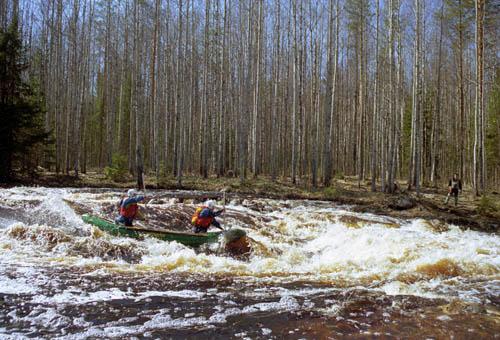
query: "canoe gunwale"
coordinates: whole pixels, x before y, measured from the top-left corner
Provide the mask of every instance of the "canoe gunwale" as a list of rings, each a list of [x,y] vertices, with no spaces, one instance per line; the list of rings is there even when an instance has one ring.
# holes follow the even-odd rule
[[[82,218],[85,222],[95,226],[101,230],[117,236],[126,236],[138,239],[141,239],[145,236],[150,236],[165,241],[175,241],[188,246],[199,246],[206,243],[212,243],[217,242],[219,238],[224,232],[194,233],[164,230],[157,230],[140,227],[131,227],[117,224],[107,219],[85,213]]]
[[[211,236],[217,234],[222,234],[222,232],[195,233],[189,232],[177,231],[165,229],[164,230],[152,229],[145,228],[141,226],[127,226],[119,224],[114,223],[113,221],[95,216],[93,216],[116,226],[130,230],[141,232],[151,233],[170,234],[188,236],[196,236],[194,237],[203,236]]]

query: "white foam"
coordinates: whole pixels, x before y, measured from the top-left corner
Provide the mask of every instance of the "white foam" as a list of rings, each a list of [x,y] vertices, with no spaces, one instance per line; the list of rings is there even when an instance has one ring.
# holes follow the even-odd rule
[[[243,307],[244,308],[232,307],[224,310],[220,310],[215,313],[209,318],[208,322],[213,323],[223,323],[227,322],[227,318],[231,316],[250,314],[260,312],[273,312],[271,311],[279,312],[286,311],[291,312],[300,309],[301,307],[297,300],[292,296],[284,295],[286,296],[281,297],[279,301],[259,303]]]
[[[31,299],[31,303],[47,305],[78,305],[90,303],[117,300],[129,300],[138,301],[153,297],[169,297],[187,299],[199,299],[206,295],[205,293],[191,290],[169,291],[148,291],[136,293],[129,291],[123,291],[117,288],[110,288],[112,289],[92,292],[86,292],[84,291],[71,289],[65,290],[52,296],[36,295]]]
[[[65,328],[73,323],[70,318],[60,314],[57,310],[58,309],[50,307],[48,308],[41,306],[35,306],[27,315],[23,316],[18,316],[15,311],[11,311],[8,315],[13,322],[18,323],[27,323],[33,326],[39,327],[43,327],[52,330],[56,330],[61,328]]]
[[[267,328],[262,328],[261,331],[264,336],[269,335],[272,333],[272,330]]]
[[[274,302],[260,303],[245,307],[244,307],[242,312],[245,314],[249,313],[267,311],[265,312],[272,311],[280,311],[278,310],[290,311],[297,310],[300,306],[296,299],[294,297],[285,295],[278,302]]]
[[[32,267],[19,266],[17,267],[6,267],[0,266],[0,293],[7,294],[25,294],[29,295],[41,292],[41,287],[49,287],[51,283],[50,284],[49,278],[38,270]]]
[[[61,245],[48,250],[28,242],[6,238],[4,234],[0,235],[0,263],[33,265],[50,264],[67,265],[98,268],[90,275],[104,275],[114,270],[127,271],[166,271],[179,273],[215,275],[228,275],[249,282],[280,282],[303,281],[341,283],[353,286],[370,286],[377,283],[388,294],[408,294],[425,296],[458,291],[450,285],[448,291],[440,288],[444,284],[441,277],[422,277],[419,282],[409,285],[399,281],[399,277],[414,274],[420,267],[434,264],[440,261],[450,261],[459,269],[458,273],[465,278],[480,277],[485,281],[497,279],[500,272],[500,239],[497,235],[463,230],[450,225],[445,232],[435,232],[422,220],[402,221],[374,215],[354,213],[345,207],[332,206],[329,202],[317,202],[258,200],[259,204],[273,209],[271,213],[254,211],[242,205],[227,205],[228,210],[239,211],[258,222],[272,215],[272,221],[268,223],[259,222],[257,227],[251,228],[230,218],[232,223],[244,229],[250,237],[262,244],[265,249],[261,252],[256,246],[256,252],[246,261],[237,260],[224,255],[206,254],[174,242],[165,242],[149,238],[139,241],[104,235],[111,243],[140,247],[144,254],[138,264],[131,264],[119,259],[104,261],[100,258],[84,258],[66,254],[65,246]],[[49,225],[54,228],[65,228],[70,235],[72,228],[82,229],[89,228],[65,201],[70,200],[90,207],[98,211],[104,202],[108,203],[120,197],[118,192],[103,194],[82,193],[75,189],[59,189],[18,187],[0,191],[0,200],[42,200],[35,210],[42,222],[45,215],[57,216],[56,220],[63,220],[65,226]],[[360,228],[353,228],[342,222],[341,216],[363,219]],[[400,226],[394,229],[386,226],[387,222],[396,223]],[[468,294],[460,291],[461,297]],[[161,206],[167,210],[170,205]]]
[[[206,294],[202,292],[190,290],[182,290],[178,291],[148,291],[139,293],[135,300],[137,301],[142,300],[149,297],[170,297],[186,299],[199,299],[203,298]]]
[[[113,288],[109,290],[92,292],[72,291],[67,290],[49,297],[41,295],[33,297],[31,303],[37,303],[47,305],[54,305],[69,304],[73,305],[84,304],[97,301],[108,301],[115,300],[126,299],[130,298],[130,294],[121,290],[116,288]]]
[[[5,294],[33,294],[39,291],[39,287],[27,282],[26,279],[21,277],[12,279],[5,277],[0,277],[0,293]]]

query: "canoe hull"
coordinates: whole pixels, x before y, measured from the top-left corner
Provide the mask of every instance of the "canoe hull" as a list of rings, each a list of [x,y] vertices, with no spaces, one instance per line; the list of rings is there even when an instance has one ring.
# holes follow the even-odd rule
[[[128,227],[116,224],[101,218],[86,214],[82,216],[84,222],[91,224],[97,227],[101,230],[115,236],[121,236],[141,239],[145,236],[150,236],[165,241],[175,241],[187,246],[196,247],[206,243],[214,243],[218,241],[219,237],[222,233],[220,232],[211,232],[200,234],[171,231],[159,231],[148,229],[133,227]]]

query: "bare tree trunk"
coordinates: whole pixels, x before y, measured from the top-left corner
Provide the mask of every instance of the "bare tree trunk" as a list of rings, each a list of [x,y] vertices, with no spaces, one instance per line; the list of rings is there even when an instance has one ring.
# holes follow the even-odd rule
[[[62,24],[62,20],[63,4],[62,0],[58,0],[57,4],[56,27],[56,58],[55,56],[56,64],[56,72],[55,81],[57,82],[55,100],[55,117],[56,161],[56,174],[61,171],[62,154],[61,141],[61,134],[62,106],[61,108],[62,89],[61,80],[63,76],[62,67],[63,69],[63,60],[62,56],[63,52],[62,39],[63,39]]]
[[[272,106],[271,129],[271,153],[270,157],[271,163],[271,176],[273,181],[277,180],[276,179],[277,169],[277,138],[276,131],[278,115],[278,93],[280,77],[280,61],[281,57],[280,52],[281,35],[280,28],[280,19],[281,11],[280,0],[275,3],[277,7],[275,21],[275,32],[274,30],[275,37],[273,59],[273,73],[274,77],[273,88],[273,102]]]
[[[208,178],[208,139],[207,137],[208,127],[209,93],[208,77],[209,69],[209,55],[208,55],[210,47],[209,35],[210,9],[211,0],[207,0],[205,4],[205,12],[204,55],[203,85],[203,96],[201,124],[202,127],[199,132],[200,134],[200,159],[201,157],[200,173],[204,178]]]
[[[475,112],[474,117],[475,125],[473,163],[473,182],[475,193],[478,197],[483,190],[484,192],[484,178],[485,172],[483,168],[484,166],[484,140],[482,137],[484,132],[483,105],[483,75],[484,69],[483,60],[484,44],[483,40],[484,34],[484,15],[485,0],[476,0],[475,4],[476,10],[476,32],[475,36],[476,42],[476,83]]]
[[[357,153],[358,186],[359,187],[361,186],[361,182],[364,178],[364,134],[365,126],[364,128],[365,106],[365,85],[364,56],[365,50],[364,52],[365,20],[366,20],[363,5],[360,5],[360,21],[358,29],[358,76],[358,109],[357,107],[358,115],[358,130]]]
[[[297,85],[297,66],[298,62],[297,39],[297,5],[296,0],[291,0],[293,4],[292,6],[294,27],[293,28],[293,54],[292,79],[292,140],[292,171],[291,175],[293,184],[296,184],[297,152],[297,145],[296,141],[297,137],[297,129],[296,125],[297,115],[296,99]]]
[[[252,168],[253,176],[256,177],[259,171],[258,164],[258,154],[259,150],[257,137],[258,139],[259,105],[259,85],[261,54],[261,35],[263,15],[262,16],[263,9],[263,5],[262,0],[258,0],[258,15],[256,33],[256,45],[255,74],[254,88],[253,92],[252,133]]]
[[[373,102],[372,125],[371,155],[371,191],[374,192],[376,191],[376,176],[377,154],[377,148],[378,128],[377,124],[379,120],[378,113],[378,88],[379,66],[379,33],[380,1],[378,0],[376,2],[376,34],[375,43],[376,65],[374,77],[374,87]]]
[[[178,27],[178,52],[176,64],[176,87],[175,112],[176,122],[177,148],[175,152],[177,161],[175,166],[176,168],[176,178],[178,186],[182,186],[182,179],[183,161],[184,157],[183,153],[184,141],[184,116],[181,112],[181,99],[182,81],[183,77],[181,74],[181,67],[180,63],[183,59],[182,48],[182,35],[183,29],[182,6],[183,0],[178,0],[179,13],[178,17],[179,22]]]
[[[87,88],[86,87],[86,78],[88,65],[85,61],[88,57],[88,53],[86,41],[90,40],[91,30],[90,31],[91,25],[89,24],[87,34],[85,34],[85,25],[87,18],[87,4],[85,1],[83,10],[82,19],[81,54],[80,58],[78,58],[79,72],[77,85],[78,83],[80,88],[76,90],[78,98],[76,105],[76,115],[73,130],[74,128],[73,147],[74,152],[73,165],[73,169],[76,177],[78,178],[79,170],[79,165],[81,150],[81,144],[82,140],[81,135],[83,109],[85,96]],[[92,22],[92,7],[90,8],[89,23]],[[89,6],[92,6],[91,2]]]
[[[104,72],[104,81],[103,90],[105,94],[103,100],[104,111],[101,113],[105,115],[106,137],[106,142],[104,151],[105,159],[105,165],[109,166],[112,162],[113,142],[113,138],[114,116],[112,108],[112,95],[113,97],[112,88],[112,59],[111,52],[112,54],[111,19],[111,2],[108,2],[106,8],[106,20],[105,43]]]
[[[438,159],[439,141],[441,133],[440,127],[441,105],[441,98],[442,94],[441,85],[442,54],[443,28],[443,24],[444,0],[441,5],[440,18],[440,26],[437,68],[436,100],[435,107],[435,113],[433,119],[432,138],[431,161],[431,168],[430,181],[433,187],[436,187],[436,177],[438,170]]]
[[[166,11],[165,28],[165,36],[164,59],[163,65],[164,71],[163,93],[164,101],[164,137],[163,135],[164,142],[163,146],[164,150],[164,174],[168,173],[169,157],[169,149],[170,145],[169,140],[170,136],[169,131],[171,118],[170,109],[170,96],[171,74],[169,71],[171,59],[169,39],[170,39],[170,3],[171,2],[167,1]]]
[[[140,33],[139,24],[140,20],[139,5],[140,7],[139,0],[135,0],[134,3],[134,55],[135,53],[134,62],[134,79],[133,102],[133,108],[135,119],[135,139],[136,147],[135,151],[136,157],[135,164],[136,162],[136,170],[137,188],[144,188],[143,176],[144,170],[142,148],[142,118],[139,114],[139,104],[140,84],[141,80],[140,73],[141,56],[140,51]]]
[[[414,104],[413,103],[414,111],[414,149],[413,172],[413,184],[418,195],[420,191],[421,165],[421,152],[422,146],[421,133],[422,111],[422,52],[422,14],[421,3],[419,0],[415,0],[416,29],[415,50],[415,55],[414,60],[415,64],[414,79],[414,98],[413,96]]]
[[[324,152],[324,159],[323,182],[323,186],[329,186],[330,184],[332,172],[332,160],[333,138],[333,131],[335,119],[336,91],[337,73],[339,49],[340,9],[339,0],[336,1],[335,28],[335,46],[333,43],[334,38],[333,33],[334,4],[334,0],[330,0],[329,39],[329,66],[331,80],[329,86],[330,90],[329,97],[329,111],[325,113],[325,130],[326,140]]]
[[[223,32],[220,56],[221,54],[219,76],[219,111],[220,115],[219,130],[219,141],[217,157],[217,176],[223,176],[225,172],[226,130],[226,120],[227,102],[226,97],[228,92],[227,89],[227,82],[226,78],[228,74],[227,69],[228,60],[227,45],[227,39],[229,27],[228,5],[228,1],[224,0]]]
[[[396,32],[397,38],[398,57],[397,82],[396,111],[399,107],[399,114],[395,111],[396,119],[395,134],[394,139],[395,137],[396,150],[393,156],[395,158],[393,171],[395,179],[397,176],[397,168],[402,168],[401,133],[405,127],[403,125],[404,121],[405,105],[404,72],[404,54],[401,34],[402,34],[400,13],[401,9],[401,2],[397,1],[397,28]],[[396,189],[393,185],[392,190]],[[403,176],[401,172],[401,177]]]
[[[312,141],[312,161],[311,170],[312,174],[311,183],[313,187],[317,187],[317,176],[319,156],[320,121],[318,88],[319,86],[319,60],[320,56],[319,47],[319,36],[314,37],[314,35],[317,23],[313,23],[311,17],[310,28],[310,32],[311,64],[312,62],[311,77],[310,106],[313,113],[311,118],[313,127],[311,139]],[[313,16],[313,8],[312,1],[309,1],[309,11]]]
[[[151,88],[150,109],[153,119],[153,151],[154,167],[157,180],[159,179],[160,171],[159,132],[159,120],[158,105],[157,82],[157,63],[158,53],[157,53],[159,41],[159,25],[161,0],[155,0],[155,17],[154,24],[153,47],[151,58],[150,74],[151,80]]]
[[[396,7],[398,9],[397,0],[390,0],[390,22],[389,55],[389,107],[388,111],[389,123],[388,129],[389,143],[388,161],[387,168],[388,174],[387,178],[388,192],[393,193],[395,189],[394,185],[395,179],[395,164],[396,156],[395,158],[396,146],[395,131],[396,125],[395,116],[395,97],[396,97],[394,73],[395,69],[395,26],[396,26],[395,17]]]

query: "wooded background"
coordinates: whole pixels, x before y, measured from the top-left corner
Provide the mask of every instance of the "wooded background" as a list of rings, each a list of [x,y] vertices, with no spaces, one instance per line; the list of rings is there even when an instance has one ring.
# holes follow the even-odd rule
[[[445,185],[455,171],[478,192],[500,186],[500,0],[468,0],[407,1],[393,0],[96,0],[5,0],[0,2],[0,27],[5,30],[14,15],[19,15],[19,24],[29,63],[27,78],[40,95],[46,109],[45,128],[53,134],[54,146],[37,155],[39,163],[58,172],[75,174],[114,165],[122,160],[141,183],[143,170],[159,176],[174,175],[180,184],[184,174],[219,175],[286,177],[294,182],[328,185],[334,176],[357,175],[361,184],[371,181],[373,190],[394,191],[394,180],[403,180],[418,190],[421,185]]]

